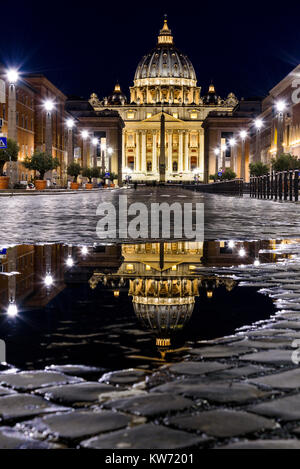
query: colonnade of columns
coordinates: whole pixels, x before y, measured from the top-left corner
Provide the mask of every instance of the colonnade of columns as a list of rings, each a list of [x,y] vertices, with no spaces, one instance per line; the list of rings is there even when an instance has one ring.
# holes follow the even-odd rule
[[[129,145],[127,139],[128,135],[126,129],[123,132],[123,143],[122,147],[123,153],[123,168],[129,167],[128,161],[133,162],[133,172],[145,174],[148,173],[158,173],[159,167],[160,137],[160,131],[155,129],[148,130],[136,130],[134,133],[130,132],[132,140]],[[192,148],[197,152],[191,150],[190,133],[188,130],[166,130],[166,172],[170,174],[173,173],[192,173],[191,162],[191,157],[196,155],[197,161],[197,168],[201,169],[201,148],[203,151],[202,132],[198,130],[197,141],[197,145]],[[177,162],[177,170],[173,171],[173,163]],[[151,134],[151,147],[149,144],[149,134]],[[151,171],[149,168],[149,163],[151,163]]]

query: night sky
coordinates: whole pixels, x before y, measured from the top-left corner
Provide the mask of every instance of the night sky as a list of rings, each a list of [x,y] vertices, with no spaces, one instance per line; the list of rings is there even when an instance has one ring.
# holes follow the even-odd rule
[[[56,0],[39,2],[14,0],[1,3],[0,52],[0,61],[6,65],[15,65],[25,72],[43,73],[66,94],[88,97],[94,91],[100,97],[107,96],[112,90],[116,79],[120,82],[123,91],[128,95],[139,59],[156,45],[157,35],[162,26],[164,13],[168,13],[168,23],[174,36],[175,46],[188,55],[194,66],[198,82],[204,93],[212,79],[219,95],[224,96],[233,91],[238,97],[263,96],[300,62],[300,30],[299,26],[300,6],[291,2],[278,4],[274,1],[228,2],[182,2],[181,6],[172,2],[144,2],[123,2],[120,6],[117,1],[103,2]]]

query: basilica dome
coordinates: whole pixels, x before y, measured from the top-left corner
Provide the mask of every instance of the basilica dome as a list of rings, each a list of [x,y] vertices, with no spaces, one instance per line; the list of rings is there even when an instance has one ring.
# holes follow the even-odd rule
[[[196,76],[195,71],[191,62],[187,56],[174,47],[173,41],[173,37],[165,19],[163,27],[159,33],[157,46],[149,53],[142,58],[138,65],[134,78],[135,86],[154,84],[158,84],[157,79],[164,79],[159,84],[174,84],[192,86],[196,86]]]

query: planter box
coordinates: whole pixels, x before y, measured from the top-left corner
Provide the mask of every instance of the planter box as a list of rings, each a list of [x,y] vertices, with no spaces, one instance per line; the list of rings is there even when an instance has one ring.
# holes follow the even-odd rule
[[[91,190],[93,188],[93,184],[91,183],[86,183],[85,187],[87,190]]]
[[[35,180],[35,184],[36,190],[44,190],[46,188],[47,182],[46,180]]]
[[[78,190],[79,186],[79,184],[77,183],[72,182],[70,188],[73,190]]]
[[[0,176],[0,190],[3,189],[8,189],[9,185],[10,177],[6,176]]]

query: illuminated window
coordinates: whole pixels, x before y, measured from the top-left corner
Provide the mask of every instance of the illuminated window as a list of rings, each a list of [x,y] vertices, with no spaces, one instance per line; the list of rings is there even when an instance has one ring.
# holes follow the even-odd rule
[[[127,264],[126,267],[127,272],[128,271],[132,271],[133,269],[133,264]]]
[[[148,118],[152,117],[152,113],[148,112],[146,116],[147,118],[148,120]]]
[[[189,270],[195,270],[196,268],[196,266],[194,265],[189,265]]]
[[[173,113],[173,117],[176,118],[178,118],[178,113]]]
[[[146,265],[146,271],[150,271],[151,270],[151,266],[150,265]]]
[[[190,115],[191,119],[197,119],[198,115],[196,112],[192,112]]]
[[[130,119],[134,119],[135,115],[136,114],[132,111],[128,111],[127,114],[127,118]]]
[[[177,270],[177,266],[175,265],[173,265],[171,269],[172,271],[176,271]]]

